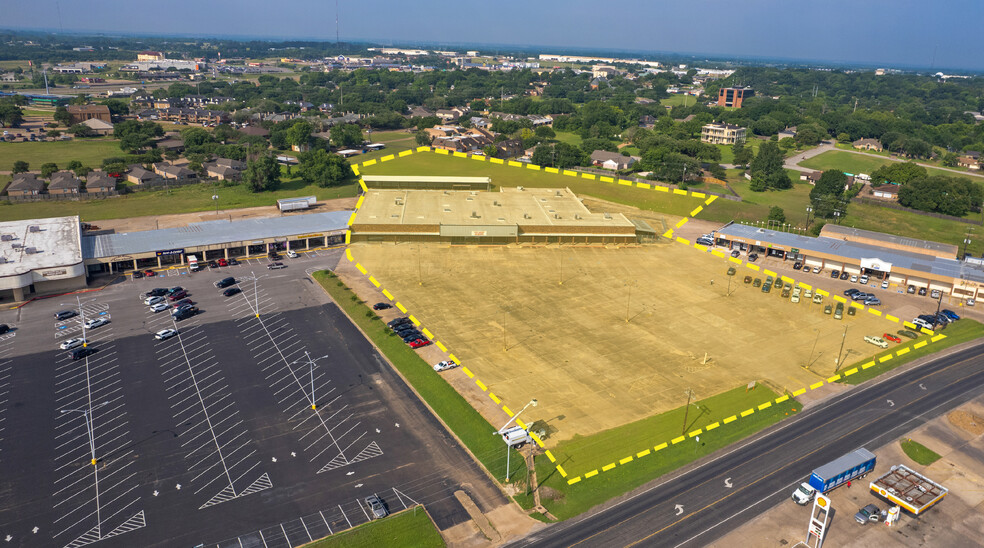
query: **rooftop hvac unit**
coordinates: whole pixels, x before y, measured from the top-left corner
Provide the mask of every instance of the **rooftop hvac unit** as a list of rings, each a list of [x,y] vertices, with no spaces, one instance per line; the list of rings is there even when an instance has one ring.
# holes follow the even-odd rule
[[[11,241],[14,239],[12,235],[6,234],[2,235],[0,235],[0,241]]]
[[[577,220],[580,220],[581,218],[582,217],[578,214],[575,214],[574,218]]]
[[[612,217],[610,213],[605,213],[604,216],[604,218],[609,220],[613,218]]]
[[[24,247],[23,244],[17,243],[12,243],[12,248],[17,249],[23,248]]]
[[[501,205],[498,201],[494,200],[493,203],[494,206],[501,206]]]
[[[24,249],[27,254],[36,254],[37,252],[36,248],[32,247],[29,247]]]
[[[555,214],[554,217],[556,219],[561,219],[561,216],[559,214]]]
[[[523,216],[524,219],[530,219],[531,217],[528,213],[524,213]]]
[[[476,219],[480,218],[477,213],[477,211],[473,211],[470,217],[474,219]]]
[[[37,225],[29,225],[28,229],[30,233],[33,233],[40,232],[40,227]]]
[[[562,195],[561,191],[557,190],[555,196],[559,197],[563,196]]]
[[[518,186],[517,189],[519,191],[523,191],[526,189],[522,186]]]
[[[0,257],[0,264],[5,264],[7,263],[7,259],[4,257]]]

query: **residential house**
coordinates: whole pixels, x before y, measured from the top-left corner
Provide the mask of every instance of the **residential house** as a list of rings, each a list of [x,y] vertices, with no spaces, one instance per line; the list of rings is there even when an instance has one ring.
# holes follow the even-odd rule
[[[269,130],[259,126],[247,126],[239,129],[240,132],[245,135],[256,136],[264,137],[265,138],[269,136]]]
[[[466,129],[459,127],[450,128],[444,127],[442,128],[451,132],[443,134],[435,132],[437,136],[433,138],[431,146],[435,148],[457,152],[470,153],[481,152],[488,145],[493,144],[494,138],[494,134],[490,131],[479,128],[474,128]]]
[[[223,111],[193,108],[173,107],[168,108],[158,109],[158,116],[160,120],[175,122],[202,124],[221,124],[229,121],[230,117],[228,113]]]
[[[80,181],[72,171],[59,171],[52,174],[50,178],[50,182],[48,186],[48,193],[54,195],[70,194],[77,195],[80,191]]]
[[[162,179],[157,173],[143,168],[140,164],[131,165],[127,177],[127,181],[139,185],[151,184],[160,182]]]
[[[216,163],[205,163],[206,174],[208,177],[220,180],[239,180],[241,177],[241,171],[227,165],[220,165]]]
[[[872,188],[872,196],[877,199],[897,202],[898,198],[899,186],[894,184],[885,184]]]
[[[182,140],[174,138],[167,138],[156,142],[156,148],[161,149],[165,151],[171,151],[180,152],[184,150],[184,144]]]
[[[969,156],[962,156],[958,158],[957,163],[958,166],[972,170],[981,170],[981,165],[980,160]]]
[[[38,179],[35,174],[29,173],[14,174],[12,182],[7,186],[7,193],[10,197],[37,195],[44,193],[45,189],[45,185],[43,181]]]
[[[491,122],[483,117],[471,117],[469,121],[470,121],[472,127],[481,128],[487,128],[491,126]]]
[[[90,119],[83,121],[82,124],[90,128],[91,132],[97,135],[103,136],[112,134],[114,130],[114,127],[112,123],[106,122],[98,118],[90,118]]]
[[[86,191],[89,193],[107,193],[116,190],[117,183],[117,179],[102,171],[93,171],[88,174],[86,178]]]
[[[159,163],[153,165],[155,173],[165,179],[179,181],[186,181],[198,179],[197,173],[187,168],[165,163]]]
[[[594,150],[591,155],[591,159],[592,165],[612,170],[621,170],[629,168],[640,159],[639,157],[625,156],[621,154],[602,150]]]
[[[426,108],[422,106],[417,106],[412,108],[410,112],[410,117],[418,117],[422,118],[427,117],[434,116],[435,112]]]
[[[978,151],[973,150],[969,150],[964,153],[964,157],[965,156],[972,158],[976,160],[980,160],[980,152]]]
[[[306,101],[299,101],[289,100],[284,103],[287,105],[295,105],[299,107],[302,112],[305,112],[314,108],[313,103]]]
[[[737,142],[744,142],[746,138],[746,128],[726,123],[713,123],[702,126],[701,141],[707,143],[714,144],[733,145]]]
[[[864,138],[856,140],[852,144],[853,148],[860,150],[867,150],[882,151],[883,149],[881,142],[876,139],[868,138]]]
[[[550,126],[553,121],[552,117],[533,114],[527,116],[527,118],[532,124],[534,128],[542,126]]]
[[[224,158],[216,158],[213,163],[219,166],[227,167],[241,171],[245,169],[246,163],[242,161],[232,159]]]
[[[90,119],[95,118],[111,124],[111,117],[109,107],[105,105],[68,105],[66,108],[70,117],[70,125],[78,124]]]
[[[650,115],[642,115],[639,120],[639,126],[644,128],[651,129],[653,128],[657,120],[656,118]]]
[[[437,110],[436,115],[439,118],[444,122],[451,122],[456,121],[465,114],[466,110],[456,107],[449,109],[441,109]]]
[[[807,172],[800,172],[800,180],[806,181],[810,183],[815,185],[822,175],[822,171],[811,171]]]
[[[496,158],[509,158],[520,157],[524,155],[525,151],[523,147],[523,143],[521,139],[507,139],[496,144],[497,149]]]
[[[792,127],[784,129],[778,133],[778,140],[781,140],[785,138],[795,138],[797,131],[796,125]]]

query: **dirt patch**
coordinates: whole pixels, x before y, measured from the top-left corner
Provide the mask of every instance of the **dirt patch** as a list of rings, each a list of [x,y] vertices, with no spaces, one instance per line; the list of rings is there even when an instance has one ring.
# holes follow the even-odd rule
[[[565,498],[563,494],[556,490],[549,487],[544,486],[540,486],[539,488],[541,499],[547,499],[555,501],[561,501]]]
[[[984,435],[984,418],[965,411],[953,411],[946,416],[950,424],[966,431],[976,436]]]

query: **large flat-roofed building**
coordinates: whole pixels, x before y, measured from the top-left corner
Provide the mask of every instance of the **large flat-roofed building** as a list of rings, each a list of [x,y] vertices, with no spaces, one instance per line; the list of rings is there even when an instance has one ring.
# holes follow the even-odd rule
[[[556,243],[626,243],[638,241],[636,225],[621,214],[591,213],[569,189],[518,188],[503,188],[498,192],[440,190],[369,190],[365,195],[365,200],[351,226],[353,242],[411,241],[480,244],[505,244],[523,242]]]
[[[960,299],[976,299],[984,296],[984,263],[956,260],[955,246],[836,226],[825,225],[819,238],[769,230],[753,226],[730,223],[715,232],[715,242],[720,245],[784,259],[800,261],[807,267],[842,271],[857,275],[866,274],[871,277],[897,284],[905,291],[910,285],[915,289],[936,290]]]
[[[375,175],[363,175],[362,179],[368,189],[412,189],[435,190],[481,190],[486,191],[491,190],[491,178],[487,177],[425,176],[397,176]]]
[[[746,128],[730,124],[722,123],[711,123],[702,127],[701,137],[701,141],[706,143],[715,144],[733,145],[737,142],[744,142],[746,139]]]
[[[723,88],[719,89],[718,106],[741,108],[743,100],[753,96],[755,92],[751,87],[736,86]]]
[[[85,271],[80,243],[80,224],[77,216],[0,222],[0,295],[15,301],[23,301],[28,294],[77,289],[86,286]]]

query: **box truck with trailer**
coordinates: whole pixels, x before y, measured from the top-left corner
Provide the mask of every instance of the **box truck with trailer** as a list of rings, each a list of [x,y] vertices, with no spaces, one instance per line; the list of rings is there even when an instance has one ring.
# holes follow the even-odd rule
[[[792,498],[797,504],[804,505],[810,502],[817,493],[824,494],[845,483],[865,476],[875,468],[876,456],[866,449],[860,448],[814,470],[809,479],[798,486],[792,494]]]

